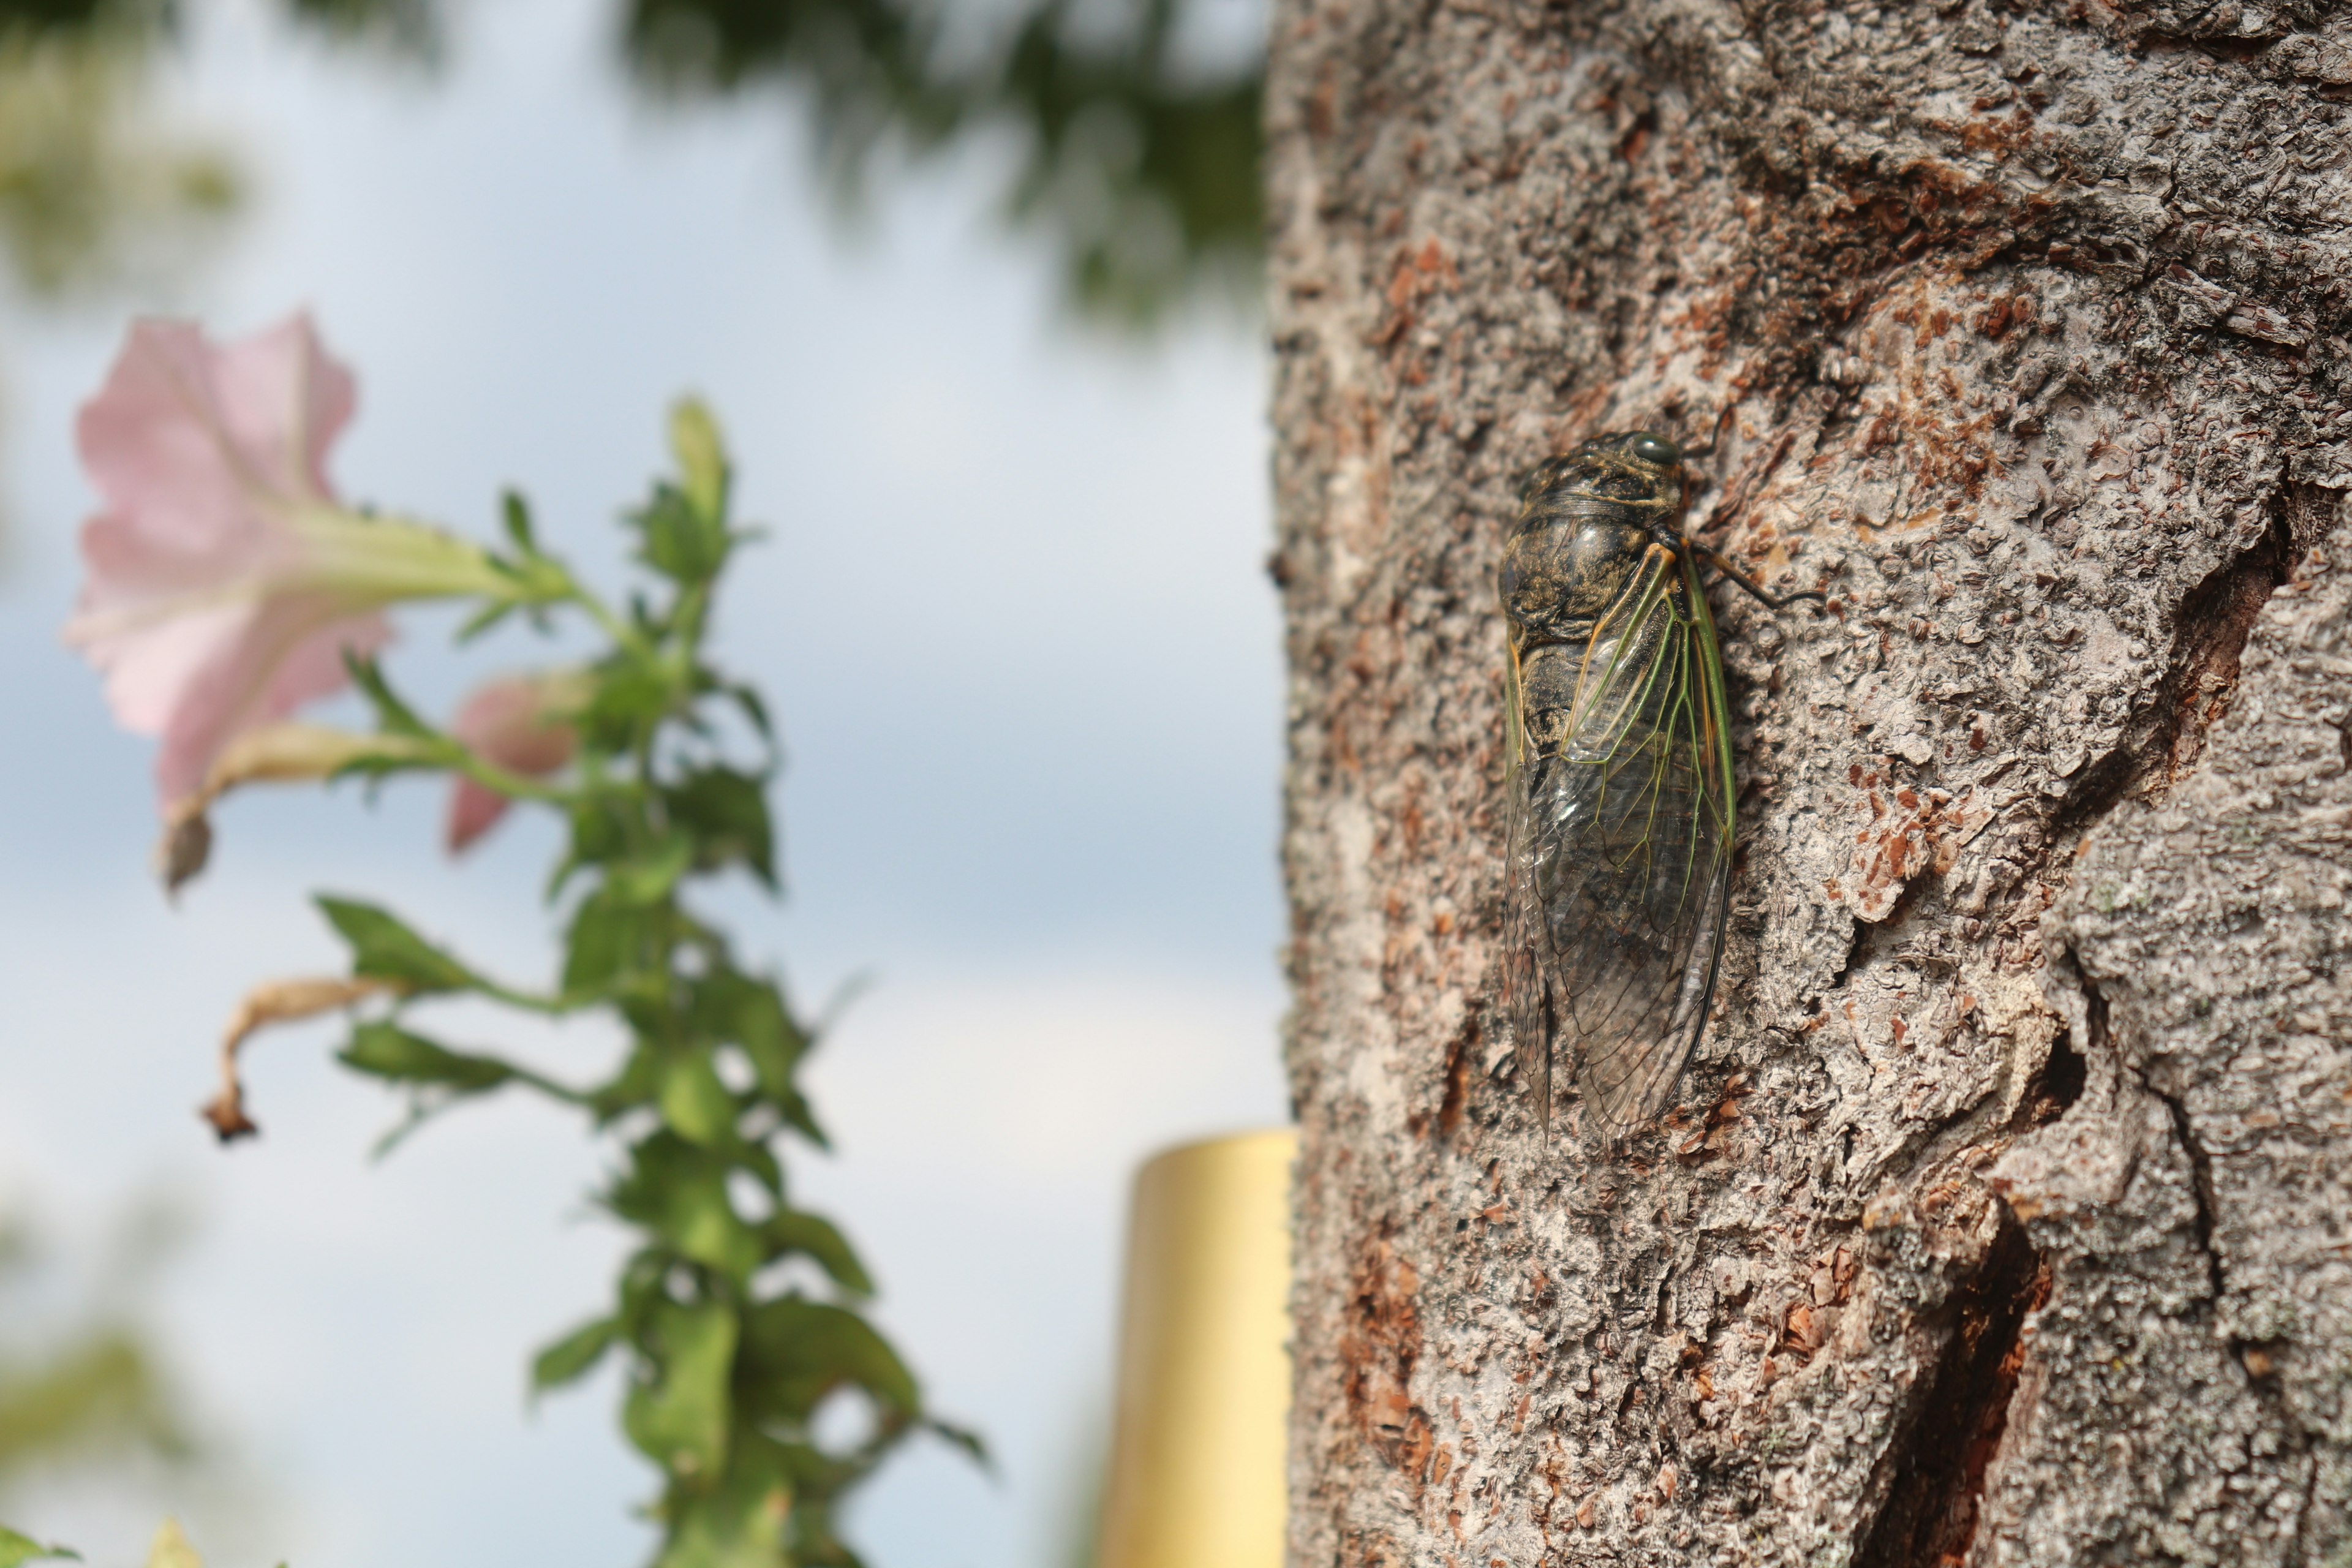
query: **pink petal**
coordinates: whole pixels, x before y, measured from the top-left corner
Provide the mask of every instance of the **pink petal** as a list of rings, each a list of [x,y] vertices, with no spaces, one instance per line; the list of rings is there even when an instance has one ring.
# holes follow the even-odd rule
[[[236,733],[283,719],[300,706],[340,689],[347,679],[343,653],[371,654],[390,640],[393,629],[383,616],[372,612],[355,615],[330,595],[310,594],[278,597],[246,605],[233,619],[214,623],[217,634],[192,667],[174,671],[162,668],[180,649],[177,644],[142,649],[129,666],[163,686],[176,674],[156,768],[159,787],[167,803],[200,788],[213,761]]]
[[[461,851],[489,830],[503,815],[510,803],[508,798],[471,779],[459,777],[455,783],[445,833],[446,847],[451,855]]]
[[[391,636],[384,619],[323,593],[273,591],[272,572],[302,548],[289,520],[297,510],[332,504],[324,457],[354,409],[352,376],[326,354],[307,315],[299,314],[247,340],[215,346],[191,323],[147,320],[133,325],[103,387],[81,410],[77,433],[85,468],[106,504],[80,533],[89,574],[65,637],[106,675],[108,701],[127,729],[164,737],[156,770],[167,804],[200,787],[212,761],[239,731],[274,721],[344,683],[343,650],[373,651]]]
[[[333,496],[323,468],[326,448],[351,416],[356,395],[350,373],[325,356],[307,317],[299,315],[251,339],[215,348],[190,323],[148,321],[136,323],[103,388],[82,410],[77,430],[84,466],[108,505],[84,531],[94,575],[85,605],[103,607],[238,573],[267,558],[276,539],[271,512]]]

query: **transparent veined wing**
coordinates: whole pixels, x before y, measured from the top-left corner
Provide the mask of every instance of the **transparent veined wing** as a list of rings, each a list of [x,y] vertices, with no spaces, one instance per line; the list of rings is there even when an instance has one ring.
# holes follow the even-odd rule
[[[1680,553],[1654,544],[1624,592],[1599,620],[1580,656],[1567,711],[1529,726],[1539,735],[1524,791],[1531,917],[1541,923],[1530,949],[1546,974],[1553,1036],[1571,1054],[1583,1099],[1606,1129],[1620,1130],[1654,1114],[1672,1088],[1705,1023],[1721,945],[1733,845],[1732,776],[1718,653],[1696,574]]]
[[[1548,1131],[1552,1102],[1553,1036],[1546,1007],[1549,927],[1536,895],[1535,829],[1528,785],[1534,763],[1522,721],[1521,687],[1515,661],[1506,668],[1507,779],[1505,796],[1507,815],[1506,858],[1502,988],[1505,1015],[1511,1029],[1520,1082],[1533,1099]]]

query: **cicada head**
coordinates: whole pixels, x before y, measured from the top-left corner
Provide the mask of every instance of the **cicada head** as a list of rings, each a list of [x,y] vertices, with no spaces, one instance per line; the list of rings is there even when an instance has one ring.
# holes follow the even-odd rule
[[[1507,541],[1498,582],[1516,646],[1584,641],[1602,614],[1641,574],[1654,546],[1679,547],[1678,520],[1685,498],[1685,471],[1677,445],[1648,431],[1603,435],[1536,466],[1523,485],[1521,511]]]
[[[1678,466],[1683,458],[1682,449],[1674,440],[1652,432],[1642,431],[1612,435],[1597,438],[1587,446],[1619,451],[1663,469]]]
[[[1635,498],[1632,491],[1644,491],[1645,496],[1667,496],[1678,509],[1690,471],[1682,466],[1682,447],[1653,430],[1620,430],[1614,435],[1597,435],[1576,450],[1576,456],[1595,468],[1616,474],[1616,488],[1629,501]]]
[[[1678,511],[1685,497],[1686,473],[1680,447],[1674,440],[1647,430],[1608,434],[1589,439],[1570,453],[1543,460],[1529,472],[1521,487],[1522,527],[1534,515],[1579,501],[1627,504],[1652,513]]]

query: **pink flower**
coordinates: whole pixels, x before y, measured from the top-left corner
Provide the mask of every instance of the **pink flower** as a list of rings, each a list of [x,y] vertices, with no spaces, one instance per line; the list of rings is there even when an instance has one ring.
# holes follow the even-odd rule
[[[541,779],[567,766],[576,751],[577,736],[572,720],[587,695],[587,681],[577,670],[504,677],[485,683],[467,698],[452,723],[451,733],[482,760],[508,773]],[[509,797],[472,778],[457,778],[446,821],[446,842],[450,854],[460,852],[493,826],[509,805]]]
[[[326,453],[354,408],[352,375],[326,354],[306,313],[276,327],[230,345],[211,344],[194,324],[152,320],[135,322],[102,390],[80,411],[78,436],[84,466],[105,504],[80,534],[89,577],[64,637],[105,675],[108,703],[127,730],[163,738],[155,771],[165,808],[200,791],[213,764],[239,734],[272,722],[343,685],[343,655],[375,650],[392,635],[380,608],[404,598],[511,592],[478,548],[415,521],[367,518],[338,503],[324,470]]]

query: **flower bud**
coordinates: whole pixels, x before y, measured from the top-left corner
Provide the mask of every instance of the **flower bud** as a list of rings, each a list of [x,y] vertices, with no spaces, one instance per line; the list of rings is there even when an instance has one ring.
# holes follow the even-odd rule
[[[684,493],[705,518],[717,519],[723,512],[729,473],[723,441],[715,419],[699,398],[681,398],[671,410],[670,435],[673,455],[679,467]]]
[[[572,720],[592,694],[588,677],[579,670],[563,670],[499,678],[484,684],[466,700],[451,726],[452,734],[482,760],[505,772],[529,778],[545,778],[567,766],[576,752],[577,734]],[[446,821],[446,842],[449,853],[457,854],[487,832],[507,810],[509,796],[473,778],[461,776],[456,781]]]

